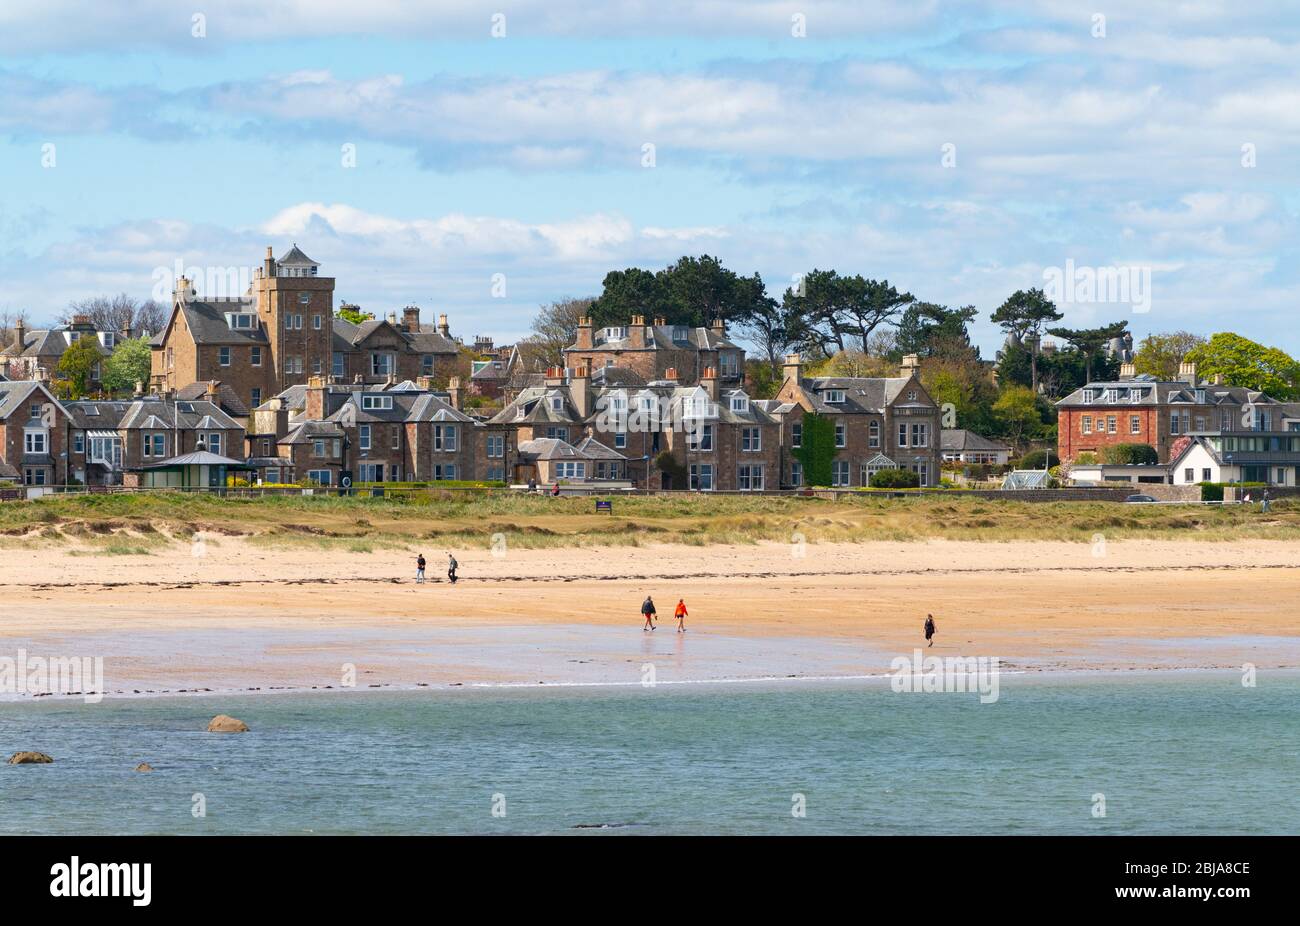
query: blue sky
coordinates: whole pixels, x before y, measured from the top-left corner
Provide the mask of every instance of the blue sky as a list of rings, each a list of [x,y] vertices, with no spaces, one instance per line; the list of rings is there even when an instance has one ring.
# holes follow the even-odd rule
[[[1296,319],[1300,250],[1300,18],[1286,4],[1159,0],[1114,9],[1068,2],[675,2],[587,5],[564,2],[211,2],[197,13],[162,0],[105,5],[52,1],[0,7],[0,310],[47,322],[73,299],[113,291],[149,296],[157,267],[254,265],[269,243],[280,253],[295,241],[338,279],[337,295],[381,313],[415,302],[430,316],[447,311],[457,335],[522,336],[539,304],[570,295],[596,295],[605,271],[633,265],[658,269],[682,254],[714,253],[736,272],[761,272],[776,297],[798,273],[817,267],[884,278],[928,301],[980,308],[976,337],[988,356],[1000,342],[986,315],[1014,289],[1044,285],[1044,271],[1067,265],[1150,271],[1151,309],[1079,300],[1064,307],[1072,327],[1128,318],[1133,332],[1231,329],[1300,354]],[[504,14],[505,36],[490,36],[496,13]],[[496,274],[505,275],[505,296],[492,294]],[[355,166],[344,166],[344,145],[355,146]]]

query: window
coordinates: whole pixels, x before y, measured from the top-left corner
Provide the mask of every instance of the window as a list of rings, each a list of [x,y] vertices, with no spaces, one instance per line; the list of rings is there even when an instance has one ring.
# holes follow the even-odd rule
[[[802,465],[800,461],[794,460],[791,464],[790,480],[792,486],[800,486],[803,484]]]
[[[1107,431],[1109,434],[1113,434],[1117,433],[1117,416],[1107,416]]]
[[[573,479],[585,479],[585,462],[567,461],[563,461],[556,464],[556,474],[558,478]]]
[[[42,405],[35,403],[29,405],[29,418],[34,419],[40,419],[42,416]]]
[[[145,433],[142,437],[142,455],[148,457],[154,457],[161,458],[166,456],[166,434],[156,432],[154,433]]]
[[[917,392],[914,390],[909,390],[906,397],[908,401],[916,401],[917,397]]]
[[[844,460],[835,460],[832,464],[832,487],[848,487],[850,484],[850,465],[848,461]]]
[[[231,329],[238,330],[250,330],[256,327],[255,317],[253,314],[241,313],[227,313],[226,317],[228,325]]]
[[[846,425],[843,423],[836,423],[834,435],[836,448],[842,448],[846,447],[847,437]]]
[[[313,456],[319,458],[323,458],[327,456],[327,443],[325,439],[313,439]]]
[[[794,448],[798,448],[802,447],[802,423],[797,423],[792,425],[791,438],[791,446]]]
[[[757,452],[761,450],[761,428],[742,428],[741,448],[742,452]]]
[[[742,491],[763,491],[763,467],[759,465],[746,464],[738,467],[737,482],[738,489]]]
[[[1194,468],[1188,468],[1184,469],[1184,478],[1185,482],[1190,483],[1194,482],[1194,475],[1195,473]]]
[[[264,470],[264,482],[272,484],[279,483],[280,477],[280,469],[277,467],[269,467]]]
[[[1092,415],[1083,415],[1081,418],[1081,429],[1083,434],[1090,434],[1092,431]]]
[[[423,354],[421,357],[421,375],[432,375],[434,370],[434,357],[430,354]]]
[[[617,449],[625,449],[627,445],[627,433],[624,431],[616,431],[614,434],[614,447]]]
[[[674,343],[687,343],[689,336],[689,331],[688,326],[680,325],[674,325],[672,335]]]
[[[383,482],[384,469],[383,464],[363,463],[358,465],[358,480],[363,483],[370,482]]]
[[[303,292],[299,294],[298,302],[303,305],[310,304],[311,298],[310,293],[306,292]],[[298,326],[301,327],[301,321]]]
[[[302,358],[297,356],[290,356],[285,358],[285,373],[302,373],[303,369]]]
[[[1196,416],[1194,419],[1194,430],[1197,432],[1203,432],[1206,430],[1205,425],[1206,420],[1204,416]]]
[[[920,487],[924,487],[929,485],[928,476],[928,463],[924,462],[920,462],[911,465],[910,469],[918,474]]]
[[[923,448],[928,446],[928,424],[924,423],[913,423],[911,427],[911,446],[916,447]]]
[[[312,323],[313,329],[318,330],[322,329],[322,316],[318,314],[312,316],[313,321]]]
[[[1172,412],[1170,416],[1170,434],[1180,434],[1179,425],[1179,416],[1177,412]]]
[[[334,352],[332,355],[332,375],[339,377],[343,377],[345,373],[344,354],[340,352]]]
[[[724,378],[734,378],[738,376],[738,365],[737,356],[732,353],[724,353],[719,356],[720,364],[720,376]]]
[[[879,448],[880,444],[880,422],[876,420],[872,420],[869,424],[869,447],[874,448]]]
[[[697,452],[712,452],[713,448],[713,424],[697,424],[687,431],[688,449]]]
[[[391,410],[393,407],[392,395],[386,395],[366,394],[361,396],[361,406],[363,410]]]
[[[1136,415],[1131,415],[1129,420],[1130,424],[1130,434],[1136,435],[1141,433],[1141,425],[1140,416]]]
[[[309,481],[322,486],[327,486],[331,485],[332,477],[331,471],[327,470],[309,470],[307,475]]]
[[[391,449],[396,450],[401,450],[401,426],[394,426],[391,431]]]
[[[562,396],[558,395],[553,395],[550,399],[550,406],[553,411],[564,411],[564,400]]]
[[[435,451],[454,452],[457,448],[457,427],[453,425],[435,425],[433,431],[433,447]]]
[[[371,449],[371,425],[361,425],[359,429],[359,449],[363,451],[367,451]]]
[[[380,353],[376,352],[371,354],[371,375],[376,376],[387,376],[392,373],[394,366],[394,355],[387,353]]]
[[[553,439],[567,441],[568,437],[568,431],[567,427],[556,427],[552,426],[547,428],[547,437]]]
[[[907,424],[901,421],[898,425],[898,447],[908,447],[908,442],[907,438],[908,434]]]
[[[206,435],[205,443],[209,452],[216,454],[222,454],[222,435],[218,432],[211,432]]]
[[[303,315],[299,314],[285,314],[285,328],[288,330],[301,330],[303,326]]]
[[[714,471],[712,464],[691,464],[689,468],[690,489],[700,491],[711,491],[714,487],[713,475]]]
[[[824,401],[829,404],[843,404],[845,400],[845,394],[844,390],[836,389],[826,390],[824,397]]]
[[[261,404],[262,392],[261,388],[252,388],[250,392],[250,398],[252,406],[255,408]]]
[[[456,480],[456,464],[437,464],[433,467],[434,479],[439,481],[448,480]]]
[[[262,456],[267,457],[271,456],[271,442],[269,438],[263,438],[261,442],[262,452]]]
[[[500,458],[504,456],[504,435],[489,435],[486,442],[487,450],[487,456],[490,458]]]
[[[231,360],[231,349],[227,346],[219,347],[219,364],[224,367],[230,366]]]
[[[74,453],[80,454],[84,453],[84,432],[77,432],[74,436]]]
[[[250,364],[253,366],[260,366],[262,361],[261,346],[253,346],[250,350]]]
[[[606,327],[604,330],[604,336],[606,340],[621,340],[627,337],[627,327]]]
[[[47,446],[48,442],[46,432],[42,430],[29,430],[25,432],[25,453],[30,454],[43,454],[47,452]]]
[[[1202,480],[1207,482],[1212,481],[1212,472],[1210,468],[1202,468]]]
[[[41,468],[28,468],[24,470],[24,479],[26,484],[31,485],[45,485],[47,475],[45,470]]]

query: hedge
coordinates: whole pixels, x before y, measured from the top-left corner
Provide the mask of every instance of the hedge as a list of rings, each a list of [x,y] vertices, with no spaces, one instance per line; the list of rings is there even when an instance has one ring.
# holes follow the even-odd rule
[[[1225,486],[1232,486],[1236,488],[1260,488],[1265,487],[1267,483],[1259,482],[1235,483],[1211,482],[1202,482],[1197,484],[1201,487],[1201,501],[1216,501],[1221,502],[1223,499]]]
[[[893,469],[882,469],[872,474],[869,481],[872,488],[917,488],[920,484],[919,474],[908,470],[892,468]]]
[[[1153,465],[1158,463],[1158,454],[1155,448],[1148,444],[1142,443],[1120,443],[1105,447],[1102,452],[1103,460],[1106,464],[1117,465]]]

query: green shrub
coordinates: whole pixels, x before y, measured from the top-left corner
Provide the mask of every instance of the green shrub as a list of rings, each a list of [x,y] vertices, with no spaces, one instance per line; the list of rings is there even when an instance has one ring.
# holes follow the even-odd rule
[[[1113,465],[1150,465],[1158,463],[1158,454],[1155,448],[1148,444],[1142,443],[1121,443],[1108,446],[1103,449],[1102,455],[1105,463]]]
[[[792,449],[792,456],[801,463],[803,470],[803,484],[809,486],[828,486],[833,482],[832,464],[836,453],[834,421],[828,417],[809,412],[804,414],[801,420],[802,433],[799,447]]]
[[[1266,483],[1258,482],[1234,483],[1212,482],[1203,482],[1199,483],[1201,490],[1201,501],[1223,501],[1225,486],[1232,486],[1239,489],[1248,488],[1260,488],[1265,487]]]
[[[919,475],[909,470],[892,468],[879,470],[871,475],[869,482],[871,488],[919,488]]]
[[[1060,464],[1060,459],[1056,452],[1048,450],[1036,450],[1026,453],[1021,459],[1017,468],[1022,469],[1039,470]]]
[[[1099,462],[1097,454],[1091,451],[1083,451],[1076,456],[1074,463],[1078,465],[1094,465]]]

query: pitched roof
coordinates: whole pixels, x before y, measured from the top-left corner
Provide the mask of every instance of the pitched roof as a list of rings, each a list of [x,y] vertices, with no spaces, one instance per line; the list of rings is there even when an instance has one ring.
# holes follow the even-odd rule
[[[285,255],[276,261],[277,264],[290,265],[320,265],[305,255],[295,243]]]
[[[916,381],[910,377],[814,377],[801,380],[798,386],[815,413],[832,415],[849,414],[882,414],[886,408],[896,404],[906,385]],[[844,403],[830,403],[825,400],[826,392],[835,390],[843,391]],[[921,402],[918,398],[915,404],[933,407],[933,402]]]
[[[1127,380],[1090,382],[1057,401],[1057,407],[1092,407],[1110,405],[1120,406],[1185,404],[1211,407],[1219,405],[1237,406],[1247,404],[1282,404],[1262,392],[1241,387],[1201,382],[1194,385],[1183,381],[1160,381],[1146,375]],[[1204,402],[1197,402],[1198,391],[1204,394]]]
[[[351,352],[360,350],[363,342],[377,330],[386,327],[403,339],[411,351],[416,353],[455,354],[461,349],[458,343],[434,330],[408,331],[382,318],[370,318],[357,325],[337,316],[332,320],[333,350],[340,352]]]
[[[593,348],[578,348],[576,343],[564,349],[566,353],[573,352],[619,350],[642,350],[651,351],[690,348],[698,350],[739,349],[737,345],[722,334],[709,327],[666,325],[649,325],[645,327],[646,335],[643,348],[632,348],[629,337],[620,339],[605,339],[606,327],[593,330]],[[631,326],[608,326],[626,329],[630,334]]]
[[[53,401],[55,406],[61,408],[58,402],[46,393],[40,383],[29,380],[12,381],[0,382],[0,420],[6,420],[17,412],[21,412],[24,403],[31,405],[29,398],[34,391],[40,390],[41,394],[49,401]]]
[[[231,467],[245,468],[247,464],[242,460],[235,459],[204,450],[202,451],[195,451],[143,466],[144,469],[154,469],[178,466],[203,465],[220,465]]]
[[[183,430],[242,430],[240,425],[217,405],[205,400],[163,399],[155,396],[151,396],[131,401],[119,421],[118,429],[170,430],[178,426]]]
[[[217,401],[220,407],[229,415],[236,418],[249,416],[249,408],[229,384],[223,382],[218,385]],[[208,382],[195,382],[177,390],[176,395],[178,399],[188,400],[203,399],[207,394]]]
[[[967,429],[941,429],[941,451],[962,452],[966,451],[987,452],[1009,451],[1011,447],[1003,442],[987,438]]]
[[[249,344],[268,344],[268,337],[259,318],[256,322],[256,327],[252,329],[233,329],[226,321],[226,312],[256,315],[256,306],[251,299],[241,297],[228,299],[194,300],[178,300],[175,305],[172,319],[168,325],[168,329],[174,324],[177,311],[182,314],[193,340],[200,344],[232,345]],[[153,339],[151,344],[162,345],[166,329]]]

